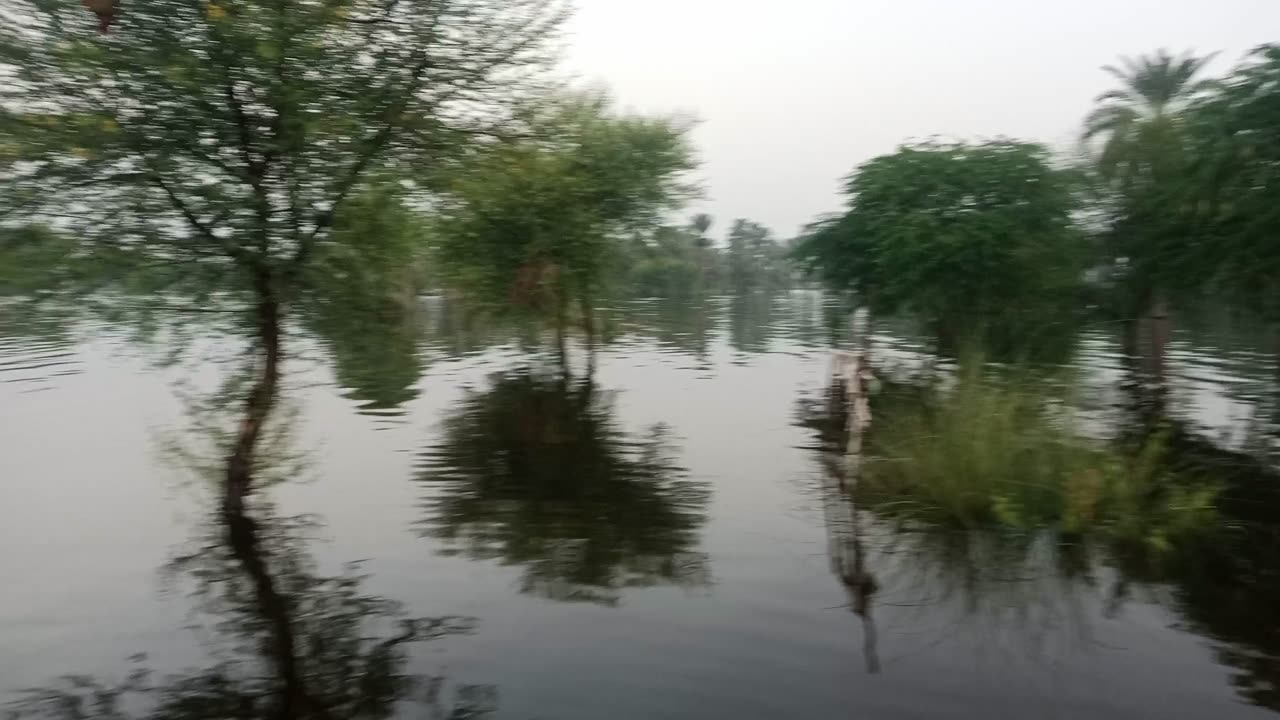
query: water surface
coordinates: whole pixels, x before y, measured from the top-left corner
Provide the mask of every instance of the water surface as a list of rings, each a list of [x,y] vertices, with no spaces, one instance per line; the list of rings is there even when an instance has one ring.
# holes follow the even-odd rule
[[[1065,570],[1034,547],[1011,552],[996,538],[933,539],[900,535],[846,506],[799,408],[822,395],[844,323],[816,292],[718,299],[705,304],[637,300],[614,309],[592,379],[579,352],[572,379],[559,375],[531,335],[468,321],[441,299],[425,298],[411,325],[389,333],[306,327],[293,332],[285,391],[260,468],[270,487],[256,511],[259,541],[247,554],[267,558],[301,641],[356,656],[400,632],[397,617],[454,617],[405,645],[402,673],[434,678],[395,696],[405,716],[421,716],[420,705],[514,718],[878,717],[1249,718],[1280,710],[1276,566],[1255,567],[1258,578],[1223,599],[1217,579],[1133,578],[1097,559]],[[251,640],[280,616],[264,611],[245,578],[227,570],[245,554],[226,547],[216,511],[217,443],[236,410],[216,402],[220,382],[236,373],[239,342],[209,339],[179,364],[165,366],[109,328],[7,326],[0,344],[0,531],[7,591],[0,597],[0,692],[45,685],[70,672],[118,682],[135,652],[160,673],[195,671],[263,650]],[[1274,371],[1260,334],[1185,323],[1174,345],[1170,410],[1223,449],[1265,460],[1274,450]],[[1085,404],[1107,423],[1123,422],[1116,384],[1126,367],[1113,333],[1103,326],[1085,334],[1077,358]],[[927,345],[895,323],[877,328],[876,353],[885,363],[920,361]],[[860,527],[858,555],[877,583],[868,599],[847,583],[852,525]],[[351,668],[323,666],[330,686]]]

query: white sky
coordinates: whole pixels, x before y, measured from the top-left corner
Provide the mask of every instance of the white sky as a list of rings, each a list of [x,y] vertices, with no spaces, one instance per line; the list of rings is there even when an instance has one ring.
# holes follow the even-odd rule
[[[1266,41],[1280,41],[1280,0],[653,0],[578,0],[568,39],[567,67],[583,79],[608,85],[623,106],[647,112],[686,112],[702,120],[695,137],[703,163],[700,173],[708,198],[694,208],[716,215],[718,237],[736,216],[764,222],[785,238],[820,213],[839,209],[838,181],[859,162],[894,149],[903,139],[940,135],[968,138],[1005,135],[1068,147],[1096,95],[1113,85],[1099,68],[1123,55],[1135,55],[1165,47],[1173,51],[1222,52],[1211,72],[1227,68],[1247,50]]]

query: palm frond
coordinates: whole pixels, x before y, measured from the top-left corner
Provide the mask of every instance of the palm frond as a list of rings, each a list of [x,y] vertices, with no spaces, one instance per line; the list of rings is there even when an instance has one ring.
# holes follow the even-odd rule
[[[1107,105],[1097,108],[1090,113],[1085,120],[1083,137],[1087,140],[1102,134],[1108,134],[1114,136],[1118,134],[1125,134],[1127,129],[1131,127],[1139,121],[1140,115],[1133,107],[1125,105]]]

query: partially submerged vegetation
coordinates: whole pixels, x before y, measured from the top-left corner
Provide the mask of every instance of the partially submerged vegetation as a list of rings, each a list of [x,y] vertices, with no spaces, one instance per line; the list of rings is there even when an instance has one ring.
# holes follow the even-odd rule
[[[1213,480],[1174,467],[1166,450],[1165,435],[1156,430],[1134,447],[1088,439],[1062,396],[1061,384],[1024,370],[994,371],[972,358],[945,380],[888,392],[878,398],[868,457],[858,482],[858,497],[878,512],[914,525],[1016,531],[1051,530],[1065,539],[1090,536],[1129,551],[1162,553],[1188,537],[1213,530],[1218,486]]]
[[[548,93],[544,72],[564,12],[551,0],[299,3],[130,1],[126,17],[95,32],[75,5],[19,1],[0,39],[0,294],[28,297],[97,292],[119,317],[145,297],[144,324],[173,302],[170,324],[188,329],[194,316],[253,340],[240,420],[217,437],[221,522],[236,545],[223,564],[254,582],[267,606],[280,601],[255,532],[271,523],[249,499],[276,479],[267,469],[288,341],[299,326],[320,337],[342,384],[366,410],[391,412],[417,396],[424,363],[416,343],[420,292],[443,286],[481,306],[553,323],[560,341],[577,325],[594,341],[597,312],[615,292],[686,297],[785,288],[793,279],[784,248],[828,285],[878,312],[909,312],[928,323],[944,348],[977,337],[991,349],[1024,356],[1073,329],[1088,300],[1127,322],[1145,316],[1150,383],[1159,386],[1170,306],[1180,297],[1213,290],[1280,323],[1277,178],[1280,159],[1280,46],[1263,46],[1219,84],[1199,81],[1206,59],[1157,54],[1112,70],[1122,87],[1103,95],[1084,132],[1092,157],[1071,169],[1041,144],[1016,140],[912,144],[861,164],[845,183],[846,206],[790,244],[748,219],[734,221],[717,247],[709,215],[674,223],[696,164],[688,122],[618,111],[604,94]],[[863,506],[905,528],[957,530],[951,537],[1079,547],[1094,539],[1128,562],[1157,558],[1224,529],[1226,513],[1256,513],[1210,473],[1175,458],[1176,431],[1157,412],[1137,436],[1106,442],[1088,437],[1057,382],[1027,371],[998,370],[972,357],[951,377],[880,396],[855,494]],[[666,458],[660,433],[641,443],[622,435],[590,376],[572,387],[565,373],[502,378],[465,400],[423,474],[443,487],[432,532],[475,556],[527,566],[524,589],[551,597],[612,603],[621,587],[668,582],[705,585],[707,566],[695,547],[706,495]],[[276,607],[267,630],[249,634],[273,651],[284,703],[356,715],[357,696],[323,697],[329,668],[309,664],[290,618]],[[1274,567],[1269,536],[1215,547],[1214,571],[1249,577],[1254,556]],[[730,305],[729,335],[736,350],[760,349],[768,341],[745,319],[761,310],[750,296]],[[706,354],[708,322],[699,312],[666,340]],[[66,332],[62,324],[23,320],[19,329],[30,337]],[[850,576],[864,592],[872,587],[861,567]],[[403,642],[432,634],[411,625]]]

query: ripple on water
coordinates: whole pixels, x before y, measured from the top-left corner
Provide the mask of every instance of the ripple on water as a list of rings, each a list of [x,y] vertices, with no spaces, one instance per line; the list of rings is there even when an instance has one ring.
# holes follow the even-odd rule
[[[82,363],[69,338],[53,340],[33,340],[29,338],[0,338],[0,382],[20,384],[22,391],[33,391],[47,389],[54,386],[59,378],[77,374],[82,371]]]

